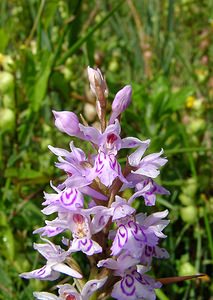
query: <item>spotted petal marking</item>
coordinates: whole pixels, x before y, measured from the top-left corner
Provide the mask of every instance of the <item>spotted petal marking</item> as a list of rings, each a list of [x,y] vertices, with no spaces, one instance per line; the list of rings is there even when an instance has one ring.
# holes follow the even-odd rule
[[[117,233],[112,246],[111,248],[112,252],[112,255],[116,255],[120,252],[127,242],[128,240],[128,232],[126,226],[122,225],[120,225],[117,231]]]
[[[128,226],[130,229],[132,235],[136,241],[141,242],[146,242],[147,240],[146,236],[143,231],[141,227],[141,226],[138,225],[138,224],[131,220],[131,221],[128,222]]]
[[[131,296],[135,294],[135,289],[136,291],[134,284],[134,278],[130,275],[126,275],[121,281],[120,286],[123,294],[127,296]]]
[[[73,188],[68,188],[61,194],[60,199],[60,204],[64,207],[72,210],[76,208],[83,207],[83,195],[77,189]]]

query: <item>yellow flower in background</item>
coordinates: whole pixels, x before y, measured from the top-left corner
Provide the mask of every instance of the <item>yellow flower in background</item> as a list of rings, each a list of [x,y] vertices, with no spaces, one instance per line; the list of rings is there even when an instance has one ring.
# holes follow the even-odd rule
[[[208,70],[203,68],[198,68],[200,69],[196,69],[195,72],[196,75],[199,81],[200,82],[201,82],[205,81],[208,75]]]
[[[188,96],[186,99],[186,107],[190,109],[193,108],[196,98],[193,96]]]

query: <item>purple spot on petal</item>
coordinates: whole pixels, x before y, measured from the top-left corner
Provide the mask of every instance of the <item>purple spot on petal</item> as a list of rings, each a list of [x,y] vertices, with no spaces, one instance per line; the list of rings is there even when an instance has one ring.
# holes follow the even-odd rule
[[[129,141],[129,146],[134,146],[138,144],[134,141],[130,142]]]
[[[122,248],[126,243],[128,239],[128,233],[126,227],[124,225],[120,225],[118,232],[118,244],[119,248]]]
[[[155,248],[147,245],[145,247],[145,254],[148,258],[149,257],[153,255],[153,249]]]
[[[103,225],[105,223],[104,220],[104,216],[101,216],[99,219],[98,223],[99,225]]]
[[[84,246],[87,244],[88,240],[86,238],[85,240],[81,240],[80,243]]]
[[[133,280],[132,276],[128,275],[126,275],[125,282],[128,287],[131,287],[134,283],[134,278]]]
[[[131,275],[126,275],[126,277],[124,278],[122,279],[120,284],[122,292],[127,296],[131,296],[134,295],[136,289],[135,288],[134,284],[134,280]],[[129,281],[131,280],[127,278],[127,277],[131,277],[132,279],[132,281]],[[128,282],[128,286],[127,284]]]
[[[111,133],[107,135],[107,143],[112,144],[118,139],[117,136],[113,133]]]
[[[136,241],[144,242],[146,241],[146,237],[142,229],[138,224],[131,220],[131,221],[128,222],[128,225],[131,230],[131,232],[133,236]]]
[[[142,275],[138,272],[137,271],[136,269],[132,271],[132,274],[137,281],[141,283],[143,283],[143,279]]]
[[[99,166],[98,165],[97,163],[95,172],[99,173],[104,167],[104,164],[103,164]]]
[[[41,268],[37,273],[40,277],[41,276],[45,274],[45,272],[46,266],[45,266]]]

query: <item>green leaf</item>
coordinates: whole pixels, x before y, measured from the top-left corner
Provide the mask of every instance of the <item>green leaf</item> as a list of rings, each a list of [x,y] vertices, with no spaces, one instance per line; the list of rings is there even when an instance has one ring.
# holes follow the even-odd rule
[[[14,237],[12,231],[9,226],[7,222],[7,225],[3,226],[0,226],[0,251],[1,255],[5,257],[7,259],[12,262],[14,258],[14,250],[15,252],[14,243]]]
[[[95,45],[93,40],[91,36],[90,39],[89,37],[86,43],[87,51],[88,58],[89,64],[91,66],[95,65],[94,64],[94,57]]]
[[[42,59],[40,70],[36,75],[34,79],[34,83],[30,90],[30,92],[29,96],[31,103],[31,108],[33,112],[38,112],[38,111],[42,105],[42,102],[45,97],[47,89],[49,77],[50,75],[52,64],[52,55],[48,55],[50,54],[46,52]]]
[[[107,13],[105,17],[99,22],[91,28],[88,31],[83,37],[79,38],[75,44],[60,58],[57,65],[59,65],[64,64],[64,63],[68,57],[69,58],[76,50],[78,50],[81,45],[85,43],[84,42],[88,40],[88,38],[94,34],[94,32],[96,32],[115,12],[115,11],[119,9],[122,4],[124,3],[123,1],[119,1],[109,13]]]
[[[167,104],[166,107],[169,110],[176,111],[180,109],[184,108],[186,101],[187,97],[193,94],[194,92],[194,90],[190,87],[186,87],[188,88],[183,88],[173,94],[172,95]]]
[[[8,41],[9,41],[9,37],[5,31],[1,28],[0,29],[0,52],[4,52],[6,47],[7,47]]]
[[[42,177],[44,175],[40,172],[32,169],[26,168],[19,168],[21,169],[13,168],[9,168],[5,170],[4,176],[7,177],[16,177],[20,179],[20,180],[27,179],[33,179]]]
[[[67,101],[69,100],[69,84],[64,80],[64,76],[60,73],[58,72],[54,72],[51,74],[50,83],[50,88],[54,90],[59,91],[61,96]]]
[[[8,274],[7,270],[5,270],[5,261],[3,261],[0,257],[0,298],[1,300],[6,299],[11,300],[9,299],[13,299],[12,290],[12,281]]]
[[[29,286],[25,287],[25,289],[16,296],[18,296],[18,300],[32,300],[32,295],[34,291],[33,287],[31,285],[27,285]]]
[[[42,17],[44,24],[45,29],[49,26],[52,20],[55,15],[58,4],[59,1],[57,0],[49,0],[47,1],[46,1],[44,9],[42,15]]]
[[[24,223],[22,220],[22,226],[24,225],[29,231],[29,228],[34,228],[35,230],[36,226],[38,229],[38,224],[41,224],[43,219],[41,218],[43,218],[42,214],[40,210],[32,201],[27,201],[23,207],[22,206],[21,214],[20,216],[24,219]]]

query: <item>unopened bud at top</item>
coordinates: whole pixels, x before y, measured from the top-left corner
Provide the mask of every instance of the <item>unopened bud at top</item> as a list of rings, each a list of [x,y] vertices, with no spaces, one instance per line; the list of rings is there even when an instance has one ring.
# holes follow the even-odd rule
[[[111,115],[109,123],[111,124],[114,123],[115,119],[128,107],[131,101],[132,91],[132,89],[130,85],[127,85],[117,93],[113,101],[112,106],[112,115]]]
[[[58,111],[53,111],[53,112],[55,119],[55,126],[62,132],[64,132],[71,136],[76,136],[81,137],[82,133],[80,131],[79,126],[79,122],[78,118],[75,113],[66,111],[56,112]]]
[[[101,90],[105,97],[108,97],[108,90],[105,79],[104,78],[99,68],[95,69],[94,69],[88,66],[87,70],[88,74],[88,78],[90,83],[90,87],[93,94],[97,97],[98,97],[97,92],[97,88],[99,88]]]

